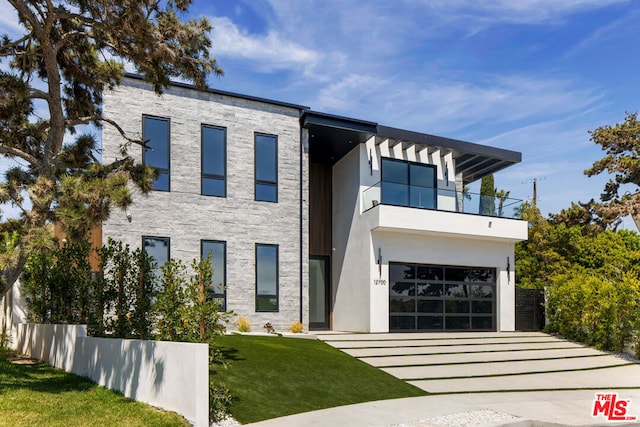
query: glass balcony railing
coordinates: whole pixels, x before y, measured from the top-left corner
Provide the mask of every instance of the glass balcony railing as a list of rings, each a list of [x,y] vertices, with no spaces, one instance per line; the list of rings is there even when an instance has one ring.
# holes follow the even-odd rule
[[[517,218],[522,204],[522,200],[505,197],[489,196],[474,193],[426,187],[412,186],[404,184],[379,182],[362,192],[363,212],[380,204],[426,209],[482,215],[494,217]]]

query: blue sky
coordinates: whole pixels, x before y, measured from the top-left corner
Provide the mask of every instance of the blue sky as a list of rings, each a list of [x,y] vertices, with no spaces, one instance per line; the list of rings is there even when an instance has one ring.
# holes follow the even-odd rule
[[[209,79],[211,87],[307,105],[315,110],[368,120],[388,125],[519,151],[524,155],[522,163],[496,174],[496,187],[510,190],[513,198],[531,199],[533,178],[538,178],[539,205],[544,214],[568,207],[571,201],[597,199],[608,177],[586,177],[582,172],[604,154],[591,140],[587,131],[623,120],[626,111],[637,111],[640,98],[640,59],[637,44],[640,39],[640,2],[621,0],[494,0],[298,1],[280,0],[194,1],[191,15],[208,17],[214,27],[212,52],[226,72],[225,77]]]
[[[622,121],[626,111],[637,111],[640,98],[640,57],[637,45],[640,38],[640,1],[629,0],[300,0],[195,0],[187,17],[206,16],[214,26],[212,53],[226,72],[224,77],[209,79],[210,87],[301,104],[317,110],[376,122],[380,124],[486,144],[522,152],[522,163],[496,174],[496,187],[511,191],[512,198],[531,199],[533,177],[538,179],[539,205],[544,214],[568,207],[571,201],[597,199],[608,176],[587,178],[582,172],[604,154],[589,138],[588,130]],[[0,0],[0,33],[16,30],[15,17],[5,0]]]

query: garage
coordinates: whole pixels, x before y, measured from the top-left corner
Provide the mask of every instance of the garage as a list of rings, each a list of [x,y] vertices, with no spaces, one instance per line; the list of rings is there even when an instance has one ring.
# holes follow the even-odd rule
[[[391,332],[424,331],[496,331],[496,272],[495,268],[431,265],[394,262],[389,264],[389,326]]]

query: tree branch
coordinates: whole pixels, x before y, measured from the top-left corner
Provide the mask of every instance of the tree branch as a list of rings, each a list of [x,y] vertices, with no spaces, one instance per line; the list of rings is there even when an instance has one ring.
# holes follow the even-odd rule
[[[26,4],[26,2],[18,0],[8,0],[11,5],[18,11],[19,15],[21,15],[28,21],[31,26],[32,30],[38,38],[41,38],[43,34],[43,27],[36,17],[33,12]]]
[[[137,139],[129,137],[125,131],[118,125],[118,123],[111,119],[104,118],[100,119],[100,120],[109,124],[113,126],[121,135],[124,139],[130,143],[133,143],[141,146],[145,148],[147,147],[144,140],[138,139]]]
[[[33,156],[21,150],[14,147],[7,146],[0,142],[0,153],[5,155],[14,156],[21,158],[28,162],[30,165],[35,166],[39,161]]]
[[[7,52],[7,50],[18,48],[20,44],[24,42],[30,38],[31,36],[29,33],[21,38],[15,41],[8,43],[4,45],[0,46],[0,56],[7,56],[20,55],[20,53]]]

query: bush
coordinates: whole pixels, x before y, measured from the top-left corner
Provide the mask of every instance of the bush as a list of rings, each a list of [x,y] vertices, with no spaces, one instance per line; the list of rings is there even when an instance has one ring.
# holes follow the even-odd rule
[[[244,317],[245,316],[240,316],[236,321],[237,330],[240,332],[249,332],[251,329],[251,323],[248,318]]]
[[[301,333],[304,331],[304,327],[302,323],[300,322],[293,322],[295,323],[291,324],[289,328],[290,332],[295,333]]]
[[[636,353],[640,353],[637,332],[640,328],[640,281],[634,274],[626,274],[614,283],[612,280],[582,273],[575,273],[570,275],[559,275],[553,280],[548,292],[548,315],[550,322],[548,331],[559,333],[567,338],[586,343],[599,349],[618,352],[622,352],[627,344],[634,344]]]
[[[209,386],[209,420],[210,424],[216,422],[222,421],[229,416],[229,412],[232,401],[232,397],[228,388],[221,384],[217,385],[212,381],[210,379]]]

